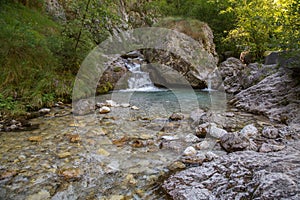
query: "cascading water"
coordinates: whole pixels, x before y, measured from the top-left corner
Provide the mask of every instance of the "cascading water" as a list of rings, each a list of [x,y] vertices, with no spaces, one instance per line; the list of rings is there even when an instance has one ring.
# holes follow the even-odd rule
[[[151,80],[148,72],[145,72],[141,70],[141,64],[132,62],[133,63],[129,62],[125,64],[128,70],[132,73],[130,78],[128,80],[128,89],[125,91],[156,91],[160,89],[156,87],[155,87],[152,81]]]

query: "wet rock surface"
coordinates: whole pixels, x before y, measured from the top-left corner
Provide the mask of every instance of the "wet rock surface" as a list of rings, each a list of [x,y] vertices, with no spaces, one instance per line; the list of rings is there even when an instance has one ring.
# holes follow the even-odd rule
[[[296,199],[300,199],[300,168],[299,155],[300,157],[299,141],[292,141],[287,144],[287,148],[276,153],[261,153],[250,151],[237,152],[219,157],[210,162],[203,163],[203,166],[188,169],[174,175],[164,182],[163,187],[173,199],[187,200],[194,199]]]

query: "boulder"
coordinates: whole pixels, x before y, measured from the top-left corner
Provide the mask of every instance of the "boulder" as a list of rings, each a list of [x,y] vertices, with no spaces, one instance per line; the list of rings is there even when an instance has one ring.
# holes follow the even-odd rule
[[[286,149],[277,152],[261,153],[250,151],[236,152],[213,159],[211,162],[204,162],[202,166],[190,168],[176,173],[163,182],[163,189],[169,194],[172,199],[177,200],[206,199],[295,199],[300,199],[300,161],[299,163],[300,152],[299,147],[300,141],[289,142]]]
[[[220,142],[221,146],[225,151],[229,152],[240,151],[245,150],[248,146],[249,148],[250,143],[248,138],[244,136],[237,133],[229,133],[222,136]]]
[[[161,46],[156,49],[147,49],[142,51],[148,63],[156,63],[156,65],[149,65],[143,69],[149,72],[151,79],[155,85],[167,87],[177,87],[184,86],[188,83],[184,81],[180,81],[180,75],[184,79],[194,88],[206,88],[207,84],[206,83],[209,73],[213,71],[216,68],[218,60],[217,54],[215,50],[215,46],[213,42],[213,34],[209,26],[205,23],[195,20],[190,20],[169,18],[165,18],[160,21],[157,26],[174,30],[185,34],[185,36],[175,32],[169,36],[165,42],[162,42]]]
[[[252,124],[248,124],[250,125],[246,125],[240,132],[240,135],[247,137],[247,138],[254,137],[258,136],[258,131],[256,127]]]

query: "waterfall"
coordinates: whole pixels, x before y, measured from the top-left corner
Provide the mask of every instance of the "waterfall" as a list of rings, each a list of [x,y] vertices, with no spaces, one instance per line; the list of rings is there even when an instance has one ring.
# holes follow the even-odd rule
[[[127,68],[131,73],[131,77],[128,80],[128,89],[125,91],[156,91],[160,89],[156,87],[155,87],[152,81],[151,80],[148,72],[145,72],[141,70],[141,65],[142,64],[129,62],[125,64]]]

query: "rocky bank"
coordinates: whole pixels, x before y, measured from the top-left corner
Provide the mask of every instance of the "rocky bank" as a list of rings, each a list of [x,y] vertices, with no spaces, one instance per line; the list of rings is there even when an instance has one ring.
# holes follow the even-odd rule
[[[259,129],[252,125],[248,125],[239,131],[231,131],[227,128],[219,124],[219,128],[225,128],[229,132],[224,132],[220,137],[218,144],[224,150],[229,153],[221,156],[204,157],[203,161],[196,163],[200,166],[190,168],[174,174],[164,182],[163,187],[167,194],[174,199],[198,199],[300,199],[299,157],[300,153],[299,145],[300,125],[300,103],[299,64],[295,58],[289,59],[293,62],[278,62],[279,59],[275,59],[275,62],[266,62],[266,64],[252,63],[246,65],[236,58],[229,58],[220,64],[219,69],[220,74],[223,78],[225,90],[231,97],[230,104],[237,108],[254,114],[258,116],[262,115],[267,117],[274,125],[261,124],[263,128]],[[205,122],[200,121],[197,129],[200,134],[204,131],[211,134],[212,128],[205,130]],[[197,155],[205,150],[205,143],[196,146],[200,149],[194,154]]]

